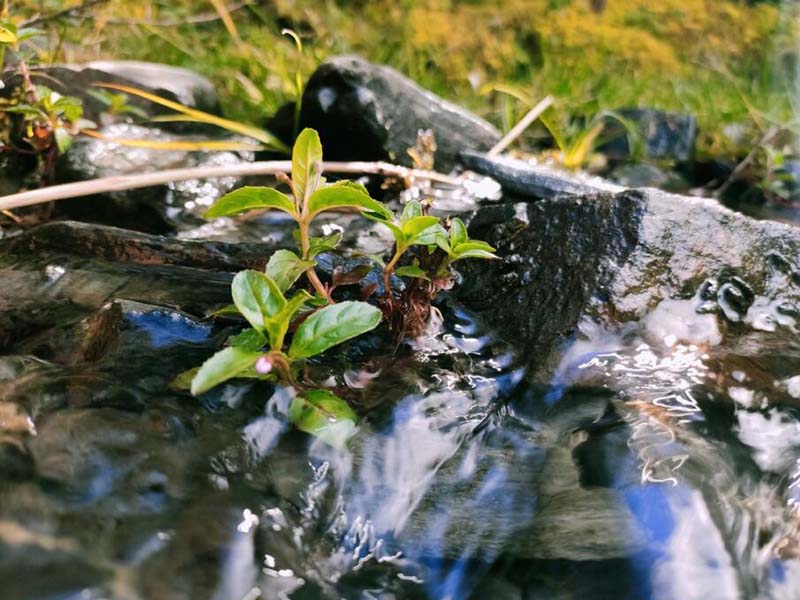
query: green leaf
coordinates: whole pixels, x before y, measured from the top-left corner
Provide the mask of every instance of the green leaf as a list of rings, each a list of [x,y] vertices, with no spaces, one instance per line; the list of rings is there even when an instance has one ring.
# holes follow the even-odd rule
[[[59,154],[64,154],[68,151],[72,144],[73,138],[69,131],[62,127],[57,127],[54,131],[54,133],[56,144]]]
[[[453,251],[457,253],[470,250],[484,250],[489,252],[493,252],[496,250],[492,246],[485,242],[478,240],[469,240],[469,241],[456,245],[452,246]]]
[[[429,278],[426,272],[421,268],[417,265],[410,265],[404,266],[398,268],[394,271],[396,275],[400,276],[416,278],[428,280]]]
[[[357,420],[357,416],[347,402],[330,392],[315,388],[295,397],[290,405],[289,414],[290,420],[297,429],[315,436],[335,447],[341,448],[354,431]]]
[[[238,272],[232,283],[232,294],[235,305],[248,322],[257,330],[261,332],[266,332],[266,324],[265,319],[276,316],[286,304],[286,300],[275,282],[265,274],[252,270]]]
[[[365,302],[345,301],[321,309],[313,314],[301,324],[295,333],[289,351],[289,356],[293,359],[301,359],[317,355],[338,344],[362,334],[375,328],[381,322],[381,310]]]
[[[294,253],[288,250],[277,250],[270,258],[266,267],[266,275],[274,280],[281,292],[286,292],[308,268],[313,267],[315,263],[312,261],[303,261]]]
[[[311,195],[308,201],[308,209],[309,219],[324,211],[347,208],[370,212],[386,219],[392,219],[392,214],[382,203],[378,202],[354,187],[342,186],[331,186],[318,190]]]
[[[0,43],[9,44],[15,44],[17,41],[17,37],[14,32],[7,28],[0,25]]]
[[[169,387],[170,389],[178,391],[190,391],[192,381],[196,375],[200,368],[201,367],[194,367],[185,371],[184,371],[178,375],[170,382]]]
[[[402,229],[407,238],[413,240],[417,235],[439,223],[439,218],[432,216],[418,216],[412,218],[403,224]]]
[[[296,201],[301,202],[316,191],[317,179],[320,174],[315,172],[317,163],[322,162],[322,147],[318,133],[314,129],[306,128],[297,136],[292,153],[292,179],[297,197]]]
[[[454,248],[458,245],[468,241],[468,235],[466,227],[461,219],[456,217],[452,219],[450,227],[450,245]]]
[[[439,224],[436,224],[422,231],[415,236],[412,243],[418,245],[425,245],[430,246],[437,245],[441,239],[442,240],[447,241],[447,235],[443,227]]]
[[[223,382],[251,369],[262,353],[252,351],[237,347],[228,347],[216,353],[201,365],[191,382],[191,393],[196,396]]]
[[[258,351],[264,346],[267,341],[262,332],[252,328],[248,328],[233,336],[228,339],[229,345],[251,351]]]
[[[471,249],[456,253],[455,257],[450,261],[453,262],[468,258],[495,259],[499,259],[499,257],[492,253],[488,251],[479,249]]]
[[[406,237],[402,229],[391,220],[368,213],[364,215],[364,216],[385,226],[390,230],[398,246],[402,246],[406,245]]]
[[[229,304],[231,305],[224,306],[211,312],[207,314],[207,317],[219,317],[238,316],[242,316],[238,309],[234,304]]]
[[[273,317],[269,317],[265,318],[265,325],[269,336],[272,349],[278,350],[282,348],[284,340],[290,324],[294,316],[312,297],[308,292],[301,290],[291,298],[281,310]]]
[[[332,182],[324,187],[345,187],[354,189],[361,192],[369,197],[369,193],[366,187],[362,184],[356,181],[350,180],[338,180],[340,181]]]
[[[323,252],[328,252],[333,250],[338,246],[344,233],[337,231],[329,235],[321,237],[311,237],[309,241],[309,256],[313,258]]]
[[[205,213],[204,218],[214,218],[235,215],[253,209],[276,209],[287,213],[296,218],[296,213],[292,201],[284,194],[273,188],[265,187],[245,186],[223,196]]]
[[[402,225],[413,219],[413,218],[423,216],[423,213],[421,205],[417,200],[409,200],[404,206],[400,219]]]

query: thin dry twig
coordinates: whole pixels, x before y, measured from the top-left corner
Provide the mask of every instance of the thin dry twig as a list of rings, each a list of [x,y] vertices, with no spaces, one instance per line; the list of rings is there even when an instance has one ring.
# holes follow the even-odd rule
[[[514,141],[548,108],[553,104],[553,97],[548,95],[532,108],[495,146],[491,148],[487,154],[491,156],[497,155],[508,147]]]
[[[291,161],[263,161],[223,167],[201,167],[174,169],[142,174],[107,177],[80,182],[57,185],[35,190],[27,191],[0,197],[0,211],[65,199],[104,193],[149,187],[178,181],[259,175],[273,175],[291,172]],[[328,172],[350,174],[370,174],[407,180],[420,179],[455,186],[459,186],[462,180],[436,172],[408,168],[385,162],[329,162],[322,163],[323,170]]]

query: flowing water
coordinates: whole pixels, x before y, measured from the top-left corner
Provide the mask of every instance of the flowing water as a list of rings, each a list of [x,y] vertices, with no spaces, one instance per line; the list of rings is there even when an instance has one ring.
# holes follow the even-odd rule
[[[525,371],[535,357],[522,356],[462,307],[446,299],[426,336],[390,357],[361,360],[376,343],[370,339],[316,367],[315,376],[362,391],[362,419],[347,450],[337,450],[289,427],[285,418],[292,392],[262,383],[231,383],[196,400],[166,387],[173,375],[202,361],[229,331],[190,316],[226,299],[229,276],[176,267],[122,267],[98,260],[47,255],[2,259],[3,276],[16,305],[4,313],[18,331],[0,358],[0,599],[61,599],[452,598],[796,598],[800,583],[800,491],[800,351],[794,318],[771,311],[768,299],[755,300],[734,335],[719,328],[719,316],[704,310],[700,298],[665,300],[643,320],[616,328],[588,319],[564,351],[551,382],[534,382]]]

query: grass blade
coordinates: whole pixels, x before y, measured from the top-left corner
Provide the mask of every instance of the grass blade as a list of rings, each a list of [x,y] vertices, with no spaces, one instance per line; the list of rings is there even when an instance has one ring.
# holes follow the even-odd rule
[[[289,154],[290,150],[282,141],[268,131],[249,125],[220,117],[195,109],[190,108],[175,102],[137,88],[123,85],[108,83],[95,83],[94,85],[115,90],[143,98],[150,101],[202,122],[220,127],[229,131],[246,136],[261,142],[265,145],[285,153]]]

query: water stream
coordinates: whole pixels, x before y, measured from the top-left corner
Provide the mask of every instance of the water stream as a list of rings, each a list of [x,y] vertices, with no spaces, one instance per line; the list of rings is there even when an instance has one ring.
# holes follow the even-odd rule
[[[153,305],[192,307],[225,301],[227,276],[208,282],[190,269],[135,267],[112,274],[106,262],[43,256],[36,262],[4,259],[3,267],[17,269],[18,303],[37,302],[22,342],[12,343],[0,360],[0,566],[2,598],[149,599],[376,598],[793,598],[798,585],[800,446],[800,350],[793,318],[773,319],[768,298],[753,303],[735,337],[720,331],[717,314],[703,311],[701,291],[694,299],[666,300],[639,322],[617,327],[586,319],[549,383],[534,383],[523,368],[530,360],[503,342],[479,319],[448,299],[429,334],[391,360],[356,363],[335,382],[363,389],[363,417],[348,449],[340,451],[288,427],[285,416],[292,392],[261,383],[231,383],[197,400],[166,388],[169,377],[205,357],[226,332],[192,317]],[[118,336],[95,355],[79,340],[79,332],[109,322]],[[96,287],[125,300],[89,313]],[[341,373],[341,356],[315,368]],[[55,301],[79,295],[84,305]]]

